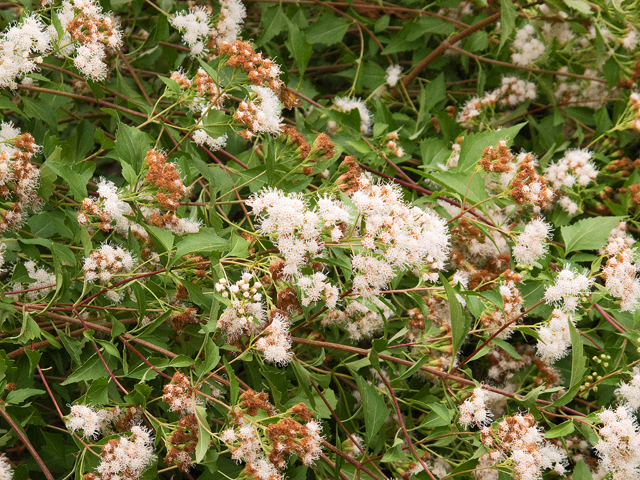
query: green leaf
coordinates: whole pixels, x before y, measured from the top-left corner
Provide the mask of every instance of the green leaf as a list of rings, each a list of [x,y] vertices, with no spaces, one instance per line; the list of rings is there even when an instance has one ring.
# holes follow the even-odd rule
[[[295,361],[290,364],[292,367],[297,380],[299,385],[302,389],[305,395],[308,400],[310,405],[313,409],[317,409],[317,404],[315,398],[315,391],[312,390],[311,377],[309,373],[306,368],[300,365],[298,361]]]
[[[382,426],[389,414],[384,398],[379,394],[375,388],[364,380],[361,376],[354,373],[354,377],[361,396],[365,423],[365,442],[370,443]]]
[[[571,225],[561,227],[562,236],[565,242],[566,248],[566,253],[574,251],[593,250],[597,250],[606,245],[612,229],[621,221],[626,217],[595,217],[581,220]]]
[[[308,42],[306,36],[298,27],[291,23],[289,25],[289,33],[285,44],[295,60],[299,70],[299,76],[302,77],[312,54],[312,44]]]
[[[203,459],[209,448],[211,441],[211,437],[207,415],[206,408],[197,404],[196,409],[196,414],[198,422],[198,442],[195,451],[195,462],[198,463]]]
[[[44,164],[46,166],[66,181],[69,186],[71,195],[78,201],[81,201],[88,196],[86,187],[88,182],[93,175],[96,165],[92,162],[82,162],[76,163],[71,166],[56,160],[61,156],[62,149],[58,146]]]
[[[19,404],[28,398],[32,396],[39,395],[46,393],[44,390],[28,388],[23,388],[10,391],[6,397],[6,402],[10,404]]]
[[[433,427],[446,426],[450,425],[453,415],[443,404],[437,403],[431,403],[427,405],[433,410],[425,419],[422,423],[420,427]]]
[[[588,467],[583,459],[580,459],[578,463],[575,465],[572,476],[573,480],[593,480],[593,477],[590,468]]]
[[[116,135],[115,148],[113,152],[114,158],[121,162],[125,162],[132,168],[136,175],[141,173],[147,151],[151,148],[151,140],[149,135],[134,127],[120,123]]]
[[[10,340],[14,340],[17,344],[24,345],[41,336],[41,331],[38,325],[32,317],[30,313],[25,310],[23,312],[21,329],[19,335],[15,337],[9,337]]]
[[[207,342],[205,346],[205,356],[204,371],[207,373],[213,370],[218,364],[220,360],[220,356],[218,347],[212,339],[207,339]]]
[[[176,367],[174,368],[183,367],[188,367],[194,364],[194,360],[191,357],[184,355],[181,354],[170,361],[169,366],[172,367]]]
[[[500,49],[508,41],[515,28],[515,22],[517,15],[515,6],[512,0],[501,0],[500,44]]]
[[[585,364],[585,360],[582,337],[581,336],[572,322],[569,322],[571,344],[572,346],[572,361],[570,387],[572,387],[581,382],[583,375],[587,368]]]
[[[174,240],[174,234],[170,230],[161,228],[151,225],[146,225],[145,223],[144,227],[148,232],[154,241],[157,245],[163,247],[166,252],[170,252],[172,248]]]
[[[458,300],[453,289],[443,274],[440,274],[440,279],[444,287],[449,303],[451,320],[452,340],[452,346],[453,350],[452,357],[452,362],[455,357],[468,333],[470,326],[470,318],[466,315],[463,314],[462,306]]]
[[[64,386],[83,381],[92,381],[96,379],[106,377],[108,373],[97,354],[93,354],[83,365],[68,376],[60,385]],[[116,366],[116,359],[110,355],[104,355],[105,362],[112,372]]]
[[[287,27],[287,19],[282,9],[282,5],[275,5],[267,8],[263,8],[261,19],[263,30],[263,32],[257,40],[256,45],[263,45],[280,33]]]
[[[201,229],[199,233],[188,235],[187,238],[176,244],[176,252],[170,264],[174,264],[177,260],[186,255],[194,253],[203,253],[208,254],[214,251],[221,252],[229,249],[229,241],[222,238],[209,229]]]
[[[326,46],[330,46],[335,44],[341,42],[351,24],[351,22],[345,18],[328,13],[325,13],[319,17],[317,21],[306,30],[307,40],[312,44],[318,43]]]
[[[564,2],[567,6],[576,10],[583,14],[590,16],[592,13],[591,9],[588,3],[582,0],[564,0]]]
[[[235,405],[237,402],[239,394],[239,383],[232,366],[227,361],[226,357],[223,357],[223,362],[224,362],[230,384],[230,401],[231,405]]]
[[[572,420],[568,420],[552,428],[545,433],[545,438],[550,439],[559,437],[563,437],[572,433],[575,429],[574,423]]]
[[[527,124],[525,122],[517,125],[497,131],[493,131],[478,133],[473,133],[465,136],[464,140],[462,141],[458,166],[458,171],[466,171],[474,168],[482,157],[485,149],[490,146],[496,146],[500,140],[505,140],[510,147],[519,131]]]

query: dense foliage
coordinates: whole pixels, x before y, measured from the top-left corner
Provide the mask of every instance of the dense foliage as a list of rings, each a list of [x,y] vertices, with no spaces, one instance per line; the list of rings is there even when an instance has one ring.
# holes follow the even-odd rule
[[[217,2],[156,0],[18,0],[0,5],[0,479],[256,479],[464,479],[640,479],[640,428],[635,417],[640,404],[640,263],[635,246],[640,226],[640,96],[638,92],[640,4],[634,0],[367,1],[221,0]]]

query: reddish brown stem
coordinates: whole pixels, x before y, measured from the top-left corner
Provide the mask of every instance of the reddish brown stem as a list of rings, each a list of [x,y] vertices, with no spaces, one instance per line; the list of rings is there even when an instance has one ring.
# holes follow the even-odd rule
[[[432,480],[436,480],[428,467],[417,452],[409,434],[406,428],[398,402],[394,392],[389,382],[385,377],[385,375],[381,373],[379,376],[385,384],[391,396],[395,409],[397,413],[398,421],[409,446],[413,453]]]

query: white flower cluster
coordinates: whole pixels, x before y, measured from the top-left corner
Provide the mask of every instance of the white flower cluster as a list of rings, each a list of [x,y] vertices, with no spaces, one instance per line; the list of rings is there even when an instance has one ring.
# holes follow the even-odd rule
[[[0,455],[0,480],[12,480],[13,476],[13,469],[11,464],[9,460],[4,453]]]
[[[567,355],[571,344],[569,323],[574,323],[575,319],[568,313],[566,313],[559,309],[554,309],[549,324],[540,328],[538,333],[540,338],[536,346],[538,355],[544,361],[551,364]]]
[[[557,190],[564,186],[571,188],[577,183],[582,186],[586,186],[597,178],[598,172],[594,164],[590,161],[592,153],[584,149],[574,149],[572,150],[567,150],[562,159],[555,163],[549,165],[546,169],[545,176],[553,188]]]
[[[197,129],[192,135],[193,142],[198,146],[207,145],[212,153],[225,147],[228,139],[228,134],[226,133],[221,136],[214,138],[209,135],[202,129]]]
[[[544,54],[545,50],[544,44],[537,38],[537,34],[535,29],[532,25],[528,24],[521,29],[517,31],[512,47],[515,51],[512,55],[512,60],[514,64],[522,66],[529,66]]]
[[[239,34],[246,15],[246,9],[240,0],[220,0],[221,10],[216,26],[212,27],[213,20],[209,8],[201,6],[191,6],[188,11],[179,12],[170,19],[170,23],[181,32],[183,42],[190,47],[192,56],[200,56],[207,53],[212,41],[219,45],[223,42],[231,44],[235,42]]]
[[[223,42],[230,44],[234,43],[239,35],[246,15],[246,10],[243,4],[240,0],[220,0],[221,8],[220,16],[214,32],[211,33],[219,44]]]
[[[56,277],[54,273],[49,273],[45,268],[41,267],[38,268],[34,261],[31,260],[24,263],[26,269],[29,277],[35,281],[34,283],[30,283],[27,287],[28,289],[37,288],[49,285],[53,285],[52,287],[35,290],[26,293],[25,295],[27,299],[32,301],[45,296],[56,287]]]
[[[550,237],[551,225],[546,222],[541,218],[537,218],[530,221],[526,226],[523,232],[519,235],[517,243],[513,250],[513,254],[517,262],[524,265],[530,265],[545,254],[547,250],[547,241]]]
[[[335,224],[351,217],[340,201],[325,197],[318,201],[318,210],[310,208],[302,195],[291,193],[287,195],[283,191],[276,189],[266,189],[256,195],[252,195],[245,203],[252,207],[254,213],[260,218],[260,231],[264,234],[275,237],[278,250],[283,254],[286,263],[283,272],[286,277],[300,276],[300,267],[323,252],[324,245],[320,237],[323,228],[331,229],[330,234],[333,241],[337,241],[343,236],[342,231]]]
[[[322,198],[318,199],[317,204],[318,211],[321,218],[324,222],[323,228],[330,230],[330,233],[332,241],[337,242],[344,237],[344,232],[340,227],[341,225],[345,227],[351,224],[351,215],[342,202],[337,200],[332,197],[325,194]]]
[[[425,267],[432,270],[442,270],[449,257],[449,234],[446,221],[433,211],[412,207],[404,202],[400,188],[391,184],[374,184],[369,176],[361,175],[359,179],[359,190],[352,195],[352,200],[363,218],[365,225],[362,246],[376,253],[382,254],[391,266],[421,268]]]
[[[273,316],[270,324],[264,329],[263,333],[267,333],[267,335],[258,339],[255,345],[257,349],[261,351],[265,356],[265,360],[280,366],[284,366],[288,364],[293,356],[291,336],[289,332],[289,323],[287,319],[284,315],[278,313]]]
[[[137,479],[152,462],[155,458],[153,451],[153,439],[150,433],[145,427],[135,426],[131,428],[131,438],[122,436],[115,442],[112,441],[104,445],[101,455],[102,459],[96,470],[103,479],[115,480],[118,479]]]
[[[624,402],[625,407],[632,412],[640,408],[640,369],[637,367],[633,367],[633,376],[629,382],[621,382],[618,389],[615,392]]]
[[[0,243],[0,268],[2,268],[4,264],[5,261],[4,254],[6,250],[6,244],[2,243]]]
[[[567,104],[572,103],[580,103],[589,108],[596,110],[605,104],[605,100],[608,96],[609,89],[606,83],[593,80],[558,77],[559,79],[555,84],[555,96],[557,100]],[[602,74],[596,70],[591,68],[587,68],[584,73],[585,77],[600,78]],[[566,65],[557,70],[562,73],[567,73],[570,71]]]
[[[191,50],[190,52],[192,56],[198,56],[205,52],[207,42],[211,28],[211,19],[206,7],[202,6],[189,7],[189,11],[179,12],[170,18],[170,24],[181,32],[183,42],[189,46]]]
[[[94,282],[97,280],[104,284],[109,283],[114,275],[120,272],[129,273],[134,267],[135,263],[131,253],[119,246],[114,246],[104,243],[98,251],[92,252],[90,256],[85,259],[83,267],[85,274],[85,279],[89,282]]]
[[[251,85],[252,90],[256,95],[252,101],[248,102],[242,101],[239,105],[235,117],[236,120],[245,124],[248,126],[249,133],[247,134],[250,138],[255,135],[262,133],[266,133],[276,136],[282,133],[280,129],[283,124],[283,120],[281,116],[283,105],[273,91],[269,88],[256,85]]]
[[[357,301],[350,301],[344,311],[330,310],[321,323],[324,327],[334,324],[345,326],[350,339],[354,341],[359,341],[363,339],[372,337],[378,330],[384,326],[384,320],[391,317],[393,313],[384,303],[374,296],[371,300],[380,312],[372,310],[363,304]]]
[[[614,409],[605,409],[598,416],[603,425],[599,430],[600,441],[594,446],[600,458],[598,470],[613,474],[612,478],[616,480],[622,480],[638,478],[640,463],[640,435],[635,417],[624,405]]]
[[[574,215],[578,212],[579,208],[578,204],[575,203],[570,197],[565,195],[559,198],[558,201],[559,205],[570,215]]]
[[[540,26],[540,31],[542,35],[550,45],[554,40],[560,45],[564,45],[576,37],[570,26],[570,23],[564,20],[568,15],[564,12],[559,12],[558,19],[550,22],[543,22]],[[546,5],[540,5],[540,9],[544,16],[548,17],[553,15],[551,11],[544,12]]]
[[[0,88],[17,88],[17,80],[38,69],[38,65],[42,60],[41,56],[47,54],[51,48],[51,37],[38,15],[32,14],[10,28],[0,37]]]
[[[629,26],[629,30],[627,36],[626,36],[620,40],[621,45],[628,51],[634,51],[638,45],[639,38],[638,37],[638,30],[632,26]]]
[[[386,70],[386,75],[385,79],[387,84],[391,87],[395,87],[403,70],[401,66],[397,64],[391,64]]]
[[[471,397],[465,400],[460,406],[460,414],[459,423],[465,427],[465,428],[471,425],[481,426],[490,422],[491,414],[487,409],[485,402],[485,391],[481,388],[475,388]]]
[[[485,461],[487,467],[505,458],[507,454],[518,480],[540,480],[543,470],[551,470],[557,475],[564,475],[567,458],[563,450],[545,440],[543,435],[531,414],[524,415],[519,413],[511,417],[507,417],[500,422],[495,433],[500,443],[495,442],[492,427],[486,427],[481,430],[482,442],[488,447],[498,447],[493,451],[489,452],[488,457]]]
[[[214,287],[224,298],[229,298],[231,306],[227,307],[216,323],[216,327],[227,334],[227,342],[231,343],[242,335],[250,336],[261,332],[265,322],[265,306],[261,301],[263,296],[257,291],[263,286],[256,279],[251,285],[254,275],[246,271],[240,280],[231,285],[224,277]]]
[[[458,115],[456,119],[458,123],[466,124],[470,121],[479,116],[482,109],[499,103],[505,107],[511,107],[516,106],[528,100],[534,100],[538,94],[534,83],[526,81],[514,76],[504,76],[501,82],[501,86],[491,91],[487,92],[481,97],[474,97],[467,101]]]
[[[628,234],[627,229],[627,222],[619,222],[612,230],[608,239],[608,243],[611,243],[617,236],[623,239],[627,247],[632,247],[636,242],[632,236]],[[604,250],[600,253],[604,252]]]
[[[274,447],[274,455],[270,455],[268,460],[264,457],[263,444],[253,425],[249,423],[242,424],[238,429],[230,428],[222,432],[221,440],[228,444],[240,444],[230,447],[232,453],[231,458],[237,462],[243,462],[247,464],[246,468],[256,480],[284,480],[284,476],[277,470],[285,468],[287,464],[284,455],[296,453],[304,465],[312,466],[322,453],[321,447],[322,439],[321,433],[322,427],[316,420],[311,420],[302,426],[293,420],[297,428],[290,428],[279,435],[279,439],[284,437],[288,443],[284,444],[276,441]],[[294,448],[287,444],[293,444]]]
[[[636,130],[640,132],[640,95],[637,91],[630,94],[630,101],[632,106],[636,112],[636,116],[632,123],[631,127]]]
[[[59,44],[66,47],[61,50],[66,54],[70,54],[74,46],[76,47],[76,55],[73,63],[81,73],[90,79],[96,81],[104,80],[107,75],[107,67],[105,60],[110,52],[119,50],[122,44],[122,34],[117,19],[110,13],[103,13],[100,4],[91,0],[65,0],[62,4],[62,9],[58,15],[62,28],[65,32],[63,39],[58,39],[58,34],[53,26],[49,28],[49,32],[54,38],[59,40]]]
[[[111,410],[101,409],[98,410],[88,405],[79,404],[72,406],[67,426],[73,433],[81,429],[85,437],[96,439],[100,433],[101,435],[112,421],[120,415],[120,410],[117,406]]]
[[[330,283],[324,273],[317,272],[309,276],[305,275],[298,276],[297,285],[301,290],[303,296],[301,300],[301,304],[306,307],[313,302],[324,300],[325,305],[330,309],[334,309],[339,299],[339,291],[336,286]]]
[[[622,311],[634,311],[639,306],[640,292],[640,280],[637,276],[638,266],[635,262],[634,253],[628,246],[624,238],[618,236],[609,241],[605,251],[609,258],[603,269],[603,273],[605,280],[605,286],[614,297],[621,299],[620,307]]]
[[[537,97],[537,92],[535,83],[526,81],[514,76],[503,76],[501,86],[493,92],[500,100],[500,103],[505,106],[516,106],[528,100],[533,100]]]
[[[356,295],[366,299],[378,296],[383,288],[396,276],[392,266],[383,259],[381,260],[372,255],[366,254],[367,255],[359,254],[352,257],[351,262],[353,269],[356,274],[353,280],[353,290]]]
[[[563,311],[573,312],[577,309],[580,299],[584,295],[588,294],[593,281],[584,274],[581,274],[568,268],[559,272],[555,284],[546,288],[544,299],[547,304],[552,304],[559,305]]]
[[[355,109],[359,111],[361,122],[361,132],[366,135],[371,133],[371,129],[373,122],[373,118],[364,101],[360,99],[352,99],[345,97],[335,97],[333,107],[339,111],[347,113]]]

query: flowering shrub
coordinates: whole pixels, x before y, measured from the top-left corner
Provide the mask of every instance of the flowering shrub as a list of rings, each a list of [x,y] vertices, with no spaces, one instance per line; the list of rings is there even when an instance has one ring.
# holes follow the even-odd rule
[[[637,239],[640,232],[640,107],[638,47],[640,4],[631,0],[369,2],[110,0],[0,1],[0,397],[0,479],[150,480],[155,479],[431,479],[528,480],[571,478],[579,480],[640,478],[640,283]]]

